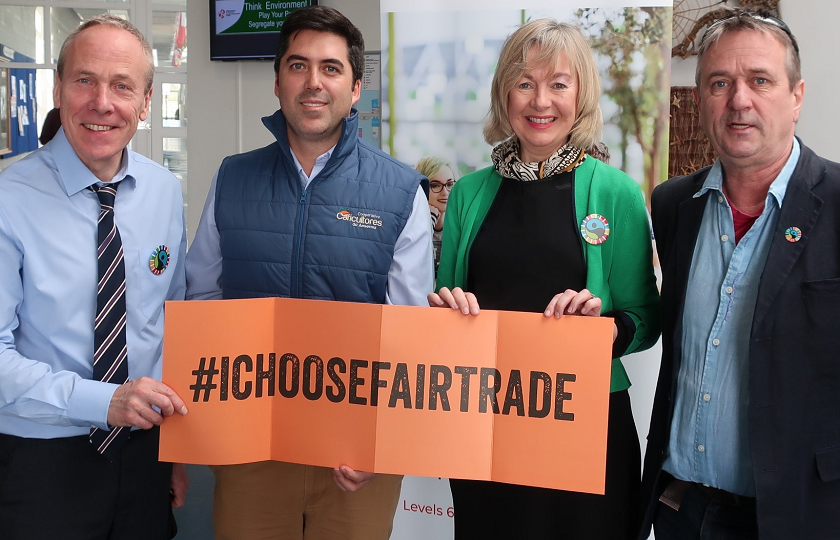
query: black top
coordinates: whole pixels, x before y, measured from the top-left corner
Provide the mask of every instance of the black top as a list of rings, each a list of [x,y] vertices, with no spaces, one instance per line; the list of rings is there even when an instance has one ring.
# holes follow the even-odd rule
[[[581,240],[575,217],[574,202],[574,172],[566,172],[540,180],[526,181],[504,178],[470,249],[466,289],[475,294],[482,308],[491,309],[542,313],[554,295],[569,289],[579,291],[586,287],[586,268]]]

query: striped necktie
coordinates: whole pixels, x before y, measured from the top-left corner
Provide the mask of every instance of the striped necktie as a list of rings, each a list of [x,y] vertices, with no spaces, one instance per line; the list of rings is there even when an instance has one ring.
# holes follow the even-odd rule
[[[104,186],[94,185],[89,188],[98,195],[100,203],[100,212],[98,220],[98,281],[97,304],[94,332],[94,355],[93,380],[121,384],[128,382],[126,331],[125,272],[122,241],[114,219],[114,209],[116,192],[119,184]],[[119,427],[106,431],[92,426],[90,434],[90,441],[98,452],[113,460],[122,445],[128,438],[130,429]]]

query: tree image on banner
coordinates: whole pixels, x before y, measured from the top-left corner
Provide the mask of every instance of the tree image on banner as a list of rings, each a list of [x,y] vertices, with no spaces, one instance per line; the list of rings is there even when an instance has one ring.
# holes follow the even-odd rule
[[[589,36],[591,46],[596,53],[608,61],[606,68],[599,62],[603,94],[617,105],[616,114],[604,120],[620,129],[619,149],[611,149],[611,154],[620,156],[619,168],[626,169],[628,147],[633,139],[640,145],[644,161],[644,178],[638,179],[649,201],[654,187],[667,178],[669,110],[669,73],[663,67],[668,61],[671,8],[657,7],[628,7],[619,9],[601,8],[584,8],[577,11],[577,22]]]

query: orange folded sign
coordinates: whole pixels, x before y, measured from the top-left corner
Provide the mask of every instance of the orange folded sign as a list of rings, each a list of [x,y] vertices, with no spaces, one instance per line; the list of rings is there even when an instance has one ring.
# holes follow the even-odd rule
[[[537,314],[485,310],[475,318],[446,309],[268,298],[248,300],[166,302],[163,380],[187,402],[188,415],[167,417],[161,428],[160,459],[180,463],[229,464],[274,460],[330,467],[346,464],[354,469],[395,474],[489,480],[601,494],[604,489],[612,327],[612,319],[569,316],[556,320]]]

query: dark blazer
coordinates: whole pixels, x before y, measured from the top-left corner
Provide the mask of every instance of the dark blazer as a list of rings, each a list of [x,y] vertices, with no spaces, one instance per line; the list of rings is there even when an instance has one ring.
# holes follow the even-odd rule
[[[840,165],[819,157],[802,144],[801,155],[786,192],[761,279],[750,336],[748,421],[750,450],[756,489],[760,540],[840,538]],[[661,297],[663,329],[663,355],[653,407],[643,478],[644,520],[640,538],[647,538],[664,481],[660,473],[669,439],[681,353],[682,316],[690,264],[709,193],[696,199],[692,196],[701,188],[710,168],[705,168],[691,175],[670,180],[657,187],[652,196],[652,221],[663,274]],[[794,226],[802,230],[802,237],[797,243],[786,240],[785,230]]]

